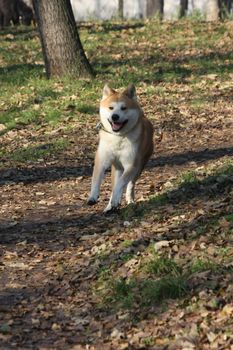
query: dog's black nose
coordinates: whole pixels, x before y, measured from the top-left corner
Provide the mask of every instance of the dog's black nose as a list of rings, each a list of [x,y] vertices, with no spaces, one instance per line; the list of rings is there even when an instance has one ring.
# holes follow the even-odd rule
[[[119,120],[120,116],[119,118],[119,115],[115,114],[112,115],[112,120],[115,122]]]

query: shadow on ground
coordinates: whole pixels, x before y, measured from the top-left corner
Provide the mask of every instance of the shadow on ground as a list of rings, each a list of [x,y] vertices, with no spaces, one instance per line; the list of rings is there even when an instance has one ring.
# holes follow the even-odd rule
[[[70,166],[54,166],[27,168],[13,168],[5,170],[0,170],[0,186],[4,186],[6,184],[13,184],[22,183],[24,184],[50,182],[64,179],[75,178],[81,176],[91,176],[92,169],[91,166],[87,166],[78,166],[74,167]]]
[[[181,58],[173,57],[175,55],[170,53],[168,56],[164,56],[161,52],[150,55],[146,57],[142,56],[135,58],[116,60],[101,57],[101,59],[94,59],[92,64],[100,74],[107,73],[113,74],[111,70],[112,66],[117,67],[130,65],[130,66],[138,68],[132,73],[132,78],[135,83],[145,81],[149,83],[165,81],[167,80],[172,81],[182,81],[191,76],[198,77],[210,74],[215,74],[219,75],[228,74],[233,72],[233,64],[229,62],[226,65],[225,61],[230,59],[233,54],[232,50],[225,53],[217,52],[201,55],[191,55],[191,54]],[[191,64],[190,67],[183,67],[187,63]],[[145,74],[145,69],[149,72],[146,76]],[[127,72],[128,76],[130,80],[130,72]],[[167,61],[167,66],[163,64]],[[199,68],[193,68],[193,66],[197,66]],[[219,64],[215,64],[217,60]]]
[[[126,23],[119,24],[121,23],[114,24],[110,22],[106,21],[102,22],[99,27],[94,24],[91,24],[83,22],[84,23],[78,23],[78,27],[82,29],[86,29],[91,33],[97,33],[102,32],[107,33],[113,31],[119,31],[119,32],[123,30],[134,29],[141,28],[145,26],[145,24],[143,23],[138,22],[138,23]]]
[[[13,85],[14,86],[19,84],[20,86],[33,76],[36,77],[40,77],[44,75],[43,70],[44,69],[43,65],[29,64],[17,64],[9,66],[0,68],[0,80],[9,85]],[[18,83],[15,79],[16,74],[17,75]]]
[[[84,202],[80,203],[74,208],[70,207],[70,212],[69,217],[65,216],[68,208],[62,207],[61,213],[65,213],[63,217],[55,217],[58,211],[56,206],[48,212],[50,219],[45,219],[41,218],[39,213],[34,221],[26,220],[12,225],[12,221],[0,222],[0,241],[4,244],[14,244],[25,240],[30,243],[34,242],[43,246],[51,245],[55,249],[61,249],[61,245],[69,245],[71,241],[76,245],[82,235],[88,234],[90,235],[103,233],[108,229],[117,225],[122,226],[122,220],[129,219],[146,217],[151,213],[170,204],[179,206],[197,199],[208,200],[221,198],[232,191],[233,185],[232,168],[227,166],[226,170],[205,178],[202,180],[194,179],[187,183],[182,183],[175,189],[158,196],[153,197],[149,200],[138,204],[127,214],[128,208],[122,209],[122,216],[116,213],[111,216],[106,217],[100,213],[93,213],[91,208],[87,207],[88,215],[82,212],[83,206],[87,205]],[[78,213],[81,208],[81,214]]]
[[[21,168],[1,169],[0,172],[0,186],[4,186],[6,184],[15,184],[20,183],[27,184],[41,182],[50,182],[60,180],[66,178],[74,178],[80,176],[91,176],[92,170],[92,166],[83,165],[83,166],[74,167],[70,166],[59,166],[33,167],[27,168],[19,167]],[[214,160],[226,156],[233,156],[233,147],[226,147],[228,148],[206,149],[198,151],[188,151],[183,153],[161,156],[150,160],[147,167],[151,168],[162,167],[166,165],[180,165],[192,162],[202,163],[210,160]]]
[[[1,34],[3,37],[0,41],[7,41],[12,42],[20,40],[28,40],[36,36],[38,36],[38,31],[35,29],[31,27],[21,27],[17,26],[15,27],[9,27],[2,30],[1,29]]]

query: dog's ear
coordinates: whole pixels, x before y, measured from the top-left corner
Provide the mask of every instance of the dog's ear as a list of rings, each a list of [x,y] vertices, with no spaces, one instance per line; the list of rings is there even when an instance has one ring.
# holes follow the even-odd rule
[[[102,99],[104,99],[111,95],[115,93],[115,89],[114,91],[111,87],[110,88],[108,84],[105,84],[104,89],[103,87],[103,92]]]
[[[130,84],[124,92],[125,95],[131,99],[137,100],[136,89],[134,85],[135,84]]]

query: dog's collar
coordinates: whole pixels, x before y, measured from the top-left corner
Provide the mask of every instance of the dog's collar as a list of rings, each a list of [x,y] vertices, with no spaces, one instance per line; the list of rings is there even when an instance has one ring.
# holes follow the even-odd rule
[[[101,129],[102,130],[113,135],[114,135],[122,137],[125,135],[120,134],[122,135],[115,133],[113,133],[107,130],[101,122],[100,122],[98,123],[97,124],[95,129],[96,129],[98,133]]]
[[[105,131],[109,133],[111,133],[107,130],[106,130],[101,122],[97,123],[95,128],[98,133],[101,129],[102,130]]]

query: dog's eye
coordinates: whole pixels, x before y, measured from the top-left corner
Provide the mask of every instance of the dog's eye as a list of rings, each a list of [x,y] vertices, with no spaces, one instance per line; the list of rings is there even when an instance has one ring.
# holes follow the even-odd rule
[[[109,109],[112,110],[114,109],[113,106],[109,106]]]
[[[127,109],[127,107],[126,106],[122,106],[121,109],[123,111]]]

